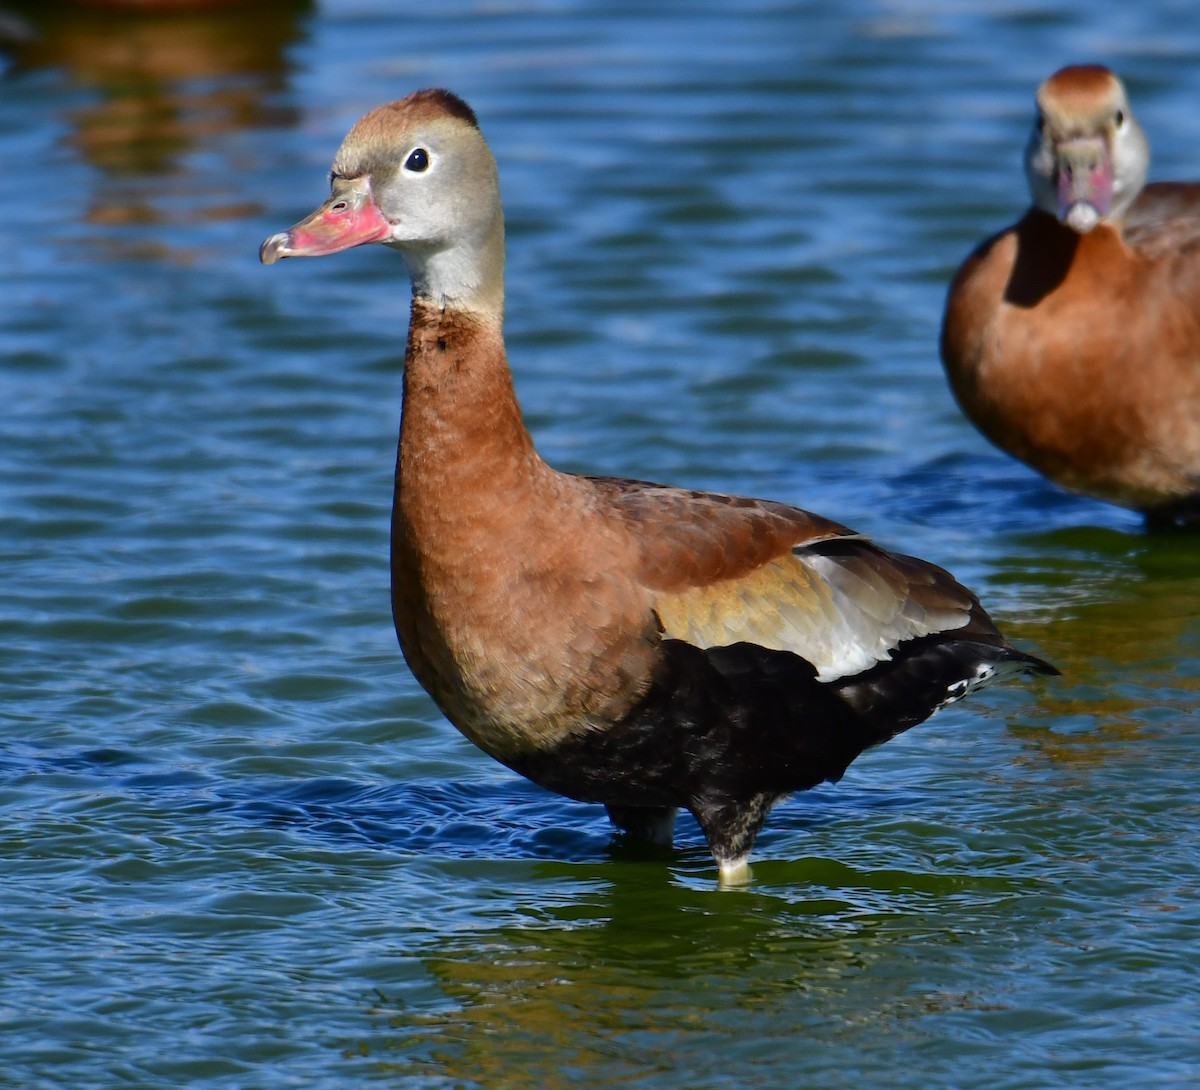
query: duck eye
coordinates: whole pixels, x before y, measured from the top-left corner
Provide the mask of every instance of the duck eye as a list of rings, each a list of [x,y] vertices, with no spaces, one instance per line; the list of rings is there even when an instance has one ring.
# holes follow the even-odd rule
[[[1036,120],[1036,130],[1040,133],[1044,132],[1046,123],[1045,115],[1039,111]]]
[[[409,171],[417,173],[421,173],[426,171],[430,165],[428,152],[422,148],[416,148],[409,155],[404,164],[404,168]]]
[[[1122,109],[1118,109],[1115,113],[1114,117],[1115,125],[1119,128],[1123,126],[1125,122],[1125,115]]]

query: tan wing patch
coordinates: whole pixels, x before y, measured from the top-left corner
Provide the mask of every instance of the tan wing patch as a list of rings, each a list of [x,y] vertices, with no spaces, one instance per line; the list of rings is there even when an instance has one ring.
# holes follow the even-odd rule
[[[963,627],[969,622],[972,598],[942,570],[907,557],[893,556],[862,542],[861,550],[830,556],[801,547],[739,578],[718,581],[656,598],[655,607],[666,638],[680,639],[702,648],[745,642],[797,654],[813,664],[822,682],[855,675],[890,657],[892,651],[904,640]]]

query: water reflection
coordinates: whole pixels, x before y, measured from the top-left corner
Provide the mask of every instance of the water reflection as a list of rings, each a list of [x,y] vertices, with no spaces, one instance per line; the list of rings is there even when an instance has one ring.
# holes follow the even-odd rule
[[[85,10],[40,4],[13,3],[10,10],[26,22],[27,32],[11,36],[6,51],[12,62],[8,78],[38,69],[59,74],[87,95],[67,110],[65,143],[100,173],[83,218],[99,226],[190,224],[250,216],[259,205],[246,199],[238,174],[248,166],[248,146],[237,138],[258,129],[293,124],[297,110],[285,97],[289,72],[288,50],[303,37],[312,0],[269,0],[215,10],[163,14]],[[158,253],[165,244],[161,240],[142,246],[118,235],[110,240],[123,254]]]
[[[1114,669],[1133,670],[1143,677],[1161,668],[1170,668],[1173,676],[1181,655],[1193,656],[1200,631],[1200,533],[1185,531],[1152,534],[1082,527],[1027,537],[1010,560],[1014,576],[1028,583],[1040,583],[1054,606],[1038,636],[1043,646],[1051,648],[1065,675],[1079,682],[1106,682]]]
[[[427,997],[410,1010],[401,996],[381,987],[372,1017],[377,1032],[354,1049],[407,1074],[443,1078],[455,1086],[566,1088],[581,1085],[697,1085],[698,1077],[759,1067],[761,1075],[782,1074],[784,1051],[764,1054],[763,1024],[784,1025],[800,1037],[826,1019],[827,999],[846,996],[883,949],[910,930],[915,917],[855,915],[821,900],[790,901],[747,890],[737,895],[688,888],[661,868],[594,868],[594,881],[581,881],[587,868],[545,865],[537,876],[544,884],[535,910],[524,915],[519,904],[508,907],[521,923],[464,930],[422,959],[423,970],[442,998],[431,1010]],[[694,1055],[688,1070],[672,1069],[682,1054]]]
[[[1024,710],[1040,752],[1057,760],[1096,761],[1105,759],[1109,743],[1122,743],[1144,735],[1147,730],[1194,719],[1200,678],[1194,667],[1200,655],[1200,535],[1194,531],[1147,533],[1081,527],[1032,536],[1021,543],[1029,552],[1012,557],[1014,579],[1040,584],[1053,609],[1046,616],[1008,625],[1016,639],[1032,635],[1063,672],[1062,684],[1046,687],[1037,704]]]

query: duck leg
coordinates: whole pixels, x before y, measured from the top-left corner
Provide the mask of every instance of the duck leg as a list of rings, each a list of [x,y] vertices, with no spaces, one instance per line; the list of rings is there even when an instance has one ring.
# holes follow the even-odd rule
[[[703,830],[718,867],[719,880],[722,885],[744,885],[750,880],[749,854],[757,835],[761,829],[773,804],[783,796],[776,793],[760,793],[741,800],[725,797],[708,796],[695,799],[688,806]]]
[[[605,808],[612,823],[620,829],[631,836],[657,846],[672,847],[677,807],[655,807],[608,804]]]

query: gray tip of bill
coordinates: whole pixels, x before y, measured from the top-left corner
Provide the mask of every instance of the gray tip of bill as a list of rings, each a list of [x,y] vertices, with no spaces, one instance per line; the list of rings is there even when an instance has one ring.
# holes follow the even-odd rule
[[[288,232],[281,232],[268,237],[262,244],[259,252],[260,260],[264,265],[270,265],[288,255]]]

